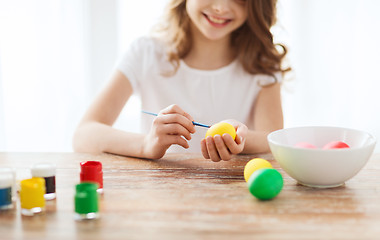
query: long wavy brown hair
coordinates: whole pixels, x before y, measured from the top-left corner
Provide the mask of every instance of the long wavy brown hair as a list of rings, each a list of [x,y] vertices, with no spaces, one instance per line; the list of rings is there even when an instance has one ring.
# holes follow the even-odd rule
[[[291,68],[283,68],[282,63],[288,49],[282,44],[275,44],[273,41],[273,36],[270,30],[277,20],[276,15],[277,0],[246,0],[247,20],[243,25],[232,33],[231,38],[231,42],[236,51],[239,60],[246,71],[252,74],[264,74],[273,75],[277,72],[285,73]],[[169,47],[167,55],[169,60],[177,70],[179,66],[179,60],[185,57],[190,51],[192,44],[192,39],[190,27],[190,19],[187,14],[186,9],[186,0],[172,0],[168,3],[164,17],[164,21],[155,29],[163,38]]]

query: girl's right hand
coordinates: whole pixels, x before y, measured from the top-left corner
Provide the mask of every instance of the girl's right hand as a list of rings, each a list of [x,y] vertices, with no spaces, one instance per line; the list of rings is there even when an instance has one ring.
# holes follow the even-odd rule
[[[167,150],[171,145],[176,144],[186,148],[190,147],[186,140],[191,140],[191,134],[195,133],[195,128],[192,122],[193,118],[189,114],[184,111],[178,106],[174,104],[167,107],[159,112],[157,117],[153,121],[151,129],[149,133],[145,136],[143,146],[143,156],[147,158],[154,159],[158,159],[164,156]]]

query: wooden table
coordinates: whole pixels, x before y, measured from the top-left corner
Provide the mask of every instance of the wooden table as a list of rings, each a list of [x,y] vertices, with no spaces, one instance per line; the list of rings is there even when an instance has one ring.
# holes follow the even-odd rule
[[[31,164],[42,162],[51,162],[57,164],[57,200],[47,202],[47,210],[45,214],[31,217],[21,216],[19,202],[14,210],[0,211],[0,239],[170,239],[357,239],[380,239],[380,155],[374,155],[362,171],[342,187],[331,189],[314,189],[299,185],[283,171],[270,155],[259,155],[269,160],[280,171],[284,178],[284,188],[276,198],[270,201],[259,201],[250,194],[243,177],[243,169],[246,162],[255,156],[241,156],[228,162],[215,163],[204,159],[199,155],[174,154],[157,161],[129,158],[105,154],[99,155],[68,153],[0,153],[0,167],[8,166],[16,168],[18,178],[27,178]],[[95,160],[103,162],[104,180],[104,193],[100,202],[100,220],[74,221],[73,200],[75,184],[79,182],[79,163],[88,160]]]

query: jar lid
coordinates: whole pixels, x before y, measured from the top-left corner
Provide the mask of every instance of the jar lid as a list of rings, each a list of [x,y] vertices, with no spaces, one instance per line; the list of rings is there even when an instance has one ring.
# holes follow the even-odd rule
[[[1,189],[6,188],[12,187],[13,186],[14,178],[12,172],[1,172],[0,177],[0,187]]]
[[[33,177],[48,177],[55,176],[56,169],[54,165],[49,163],[39,163],[32,166],[31,172]]]
[[[84,162],[79,163],[81,167],[80,178],[80,182],[96,182],[101,190],[103,187],[103,178],[102,163],[98,161],[88,161]]]

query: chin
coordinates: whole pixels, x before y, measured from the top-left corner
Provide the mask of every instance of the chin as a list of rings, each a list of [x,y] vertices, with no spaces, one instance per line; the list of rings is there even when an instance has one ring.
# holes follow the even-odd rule
[[[229,38],[230,36],[230,34],[217,34],[203,33],[204,37],[209,40],[214,41],[223,40],[221,39]]]

